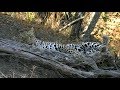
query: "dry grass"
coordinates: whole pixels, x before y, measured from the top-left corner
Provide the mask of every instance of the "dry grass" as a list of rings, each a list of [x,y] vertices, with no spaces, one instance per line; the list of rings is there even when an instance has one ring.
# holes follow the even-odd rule
[[[16,18],[30,22],[35,20],[36,16],[36,13],[34,12],[3,12],[1,13],[6,14],[14,18]]]

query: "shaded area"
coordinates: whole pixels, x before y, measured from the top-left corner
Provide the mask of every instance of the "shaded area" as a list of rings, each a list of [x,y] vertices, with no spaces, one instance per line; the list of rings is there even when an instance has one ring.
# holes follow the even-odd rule
[[[6,78],[3,75],[6,75],[6,77],[11,77],[11,78],[13,77],[17,78],[21,77],[25,78],[23,77],[35,77],[46,78],[50,78],[61,77],[54,72],[55,71],[49,70],[44,68],[39,66],[38,64],[38,68],[37,66],[34,72],[35,75],[31,76],[33,67],[35,65],[31,62],[18,62],[23,60],[21,59],[20,61],[19,58],[15,57],[7,56],[1,57],[0,55],[0,71],[4,74],[2,74],[1,78],[2,77]],[[55,38],[50,36],[53,35],[54,31],[50,30],[50,32],[43,28],[38,24],[37,24],[33,22],[34,23],[29,23],[22,20],[16,19],[18,18],[13,18],[8,15],[2,14],[0,12],[0,37],[5,38],[11,39],[13,40],[22,41],[18,39],[20,38],[19,37],[20,33],[31,29],[31,27],[35,27],[34,28],[36,32],[36,35],[37,37],[42,39],[43,40],[51,40],[51,42],[53,38]],[[41,29],[41,27],[42,28],[42,32]],[[48,39],[46,37],[47,35]],[[53,41],[55,41],[54,39]]]

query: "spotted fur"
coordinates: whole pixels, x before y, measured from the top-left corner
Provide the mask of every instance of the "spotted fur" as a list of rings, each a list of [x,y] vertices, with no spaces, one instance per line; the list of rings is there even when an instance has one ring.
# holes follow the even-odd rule
[[[94,53],[99,51],[100,53],[102,49],[102,48],[108,46],[106,45],[108,42],[108,40],[105,40],[109,38],[105,37],[107,36],[103,37],[103,43],[95,42],[82,42],[79,44],[61,44],[54,42],[48,42],[42,41],[37,39],[34,44],[34,46],[40,49],[46,49],[56,51],[67,53],[72,54],[79,54],[77,55],[82,54],[88,56],[92,56]]]

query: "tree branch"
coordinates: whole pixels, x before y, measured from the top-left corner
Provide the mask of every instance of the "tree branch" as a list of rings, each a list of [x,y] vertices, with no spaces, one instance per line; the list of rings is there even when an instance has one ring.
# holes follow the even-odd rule
[[[85,17],[81,17],[71,22],[60,29],[57,31],[59,32],[63,30],[64,29],[65,29],[70,26],[76,22],[77,22]]]

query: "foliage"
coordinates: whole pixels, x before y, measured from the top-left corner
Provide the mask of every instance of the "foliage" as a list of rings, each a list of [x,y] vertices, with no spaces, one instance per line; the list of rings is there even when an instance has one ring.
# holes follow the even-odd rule
[[[102,15],[102,20],[103,18],[104,22],[108,22],[106,21],[109,20],[109,17],[108,17],[106,12],[103,12]]]
[[[29,21],[33,21],[35,18],[35,13],[31,12],[26,12],[26,19]]]
[[[34,21],[34,20],[36,17],[36,13],[34,12],[1,12],[4,14],[10,15],[12,17],[24,20],[29,21],[29,22]]]

